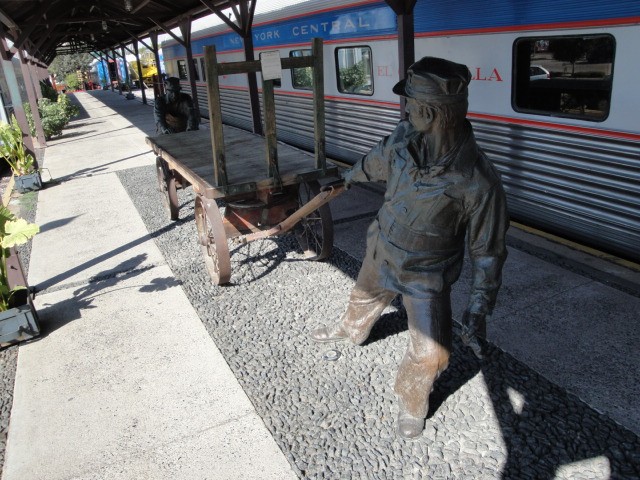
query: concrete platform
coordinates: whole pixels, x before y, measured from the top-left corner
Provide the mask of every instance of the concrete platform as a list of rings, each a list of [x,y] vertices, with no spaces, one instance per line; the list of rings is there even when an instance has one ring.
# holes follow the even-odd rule
[[[153,131],[151,109],[104,91],[101,95],[119,103],[126,116],[87,94],[77,94],[84,111],[84,118],[74,121],[64,135],[49,142],[44,164],[55,181],[39,193],[36,221],[43,229],[32,244],[29,283],[39,290],[36,302],[44,334],[38,341],[20,347],[9,436],[2,479],[94,479],[295,478],[293,471],[212,341],[154,243],[114,172],[155,162],[138,126]]]

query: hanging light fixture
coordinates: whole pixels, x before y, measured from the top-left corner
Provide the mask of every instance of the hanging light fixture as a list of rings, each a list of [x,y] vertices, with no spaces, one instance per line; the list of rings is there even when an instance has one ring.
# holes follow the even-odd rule
[[[102,22],[102,30],[106,32],[108,29],[107,23],[104,19]]]
[[[127,12],[131,12],[133,8],[132,1],[133,0],[124,0],[124,7]]]

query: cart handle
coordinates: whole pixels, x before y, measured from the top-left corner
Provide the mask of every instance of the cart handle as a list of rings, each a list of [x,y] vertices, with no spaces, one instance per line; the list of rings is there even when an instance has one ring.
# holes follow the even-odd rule
[[[338,188],[341,186],[345,188],[343,189],[347,189],[349,188],[348,184],[346,184],[344,179],[341,179],[330,182],[329,182],[321,186],[320,191],[321,192],[322,192],[336,188]]]
[[[346,188],[343,180],[324,185],[321,189],[320,193],[314,197],[308,202],[302,206],[291,215],[277,225],[268,230],[257,232],[237,238],[240,244],[245,244],[255,240],[279,235],[288,231],[296,225],[300,220],[345,191]]]

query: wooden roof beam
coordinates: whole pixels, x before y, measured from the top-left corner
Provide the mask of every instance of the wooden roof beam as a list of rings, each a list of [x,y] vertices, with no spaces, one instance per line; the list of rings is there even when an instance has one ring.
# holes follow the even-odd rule
[[[187,43],[184,40],[173,33],[170,28],[164,25],[163,24],[152,19],[149,20],[151,20],[161,29],[166,33],[176,40],[179,43],[186,48]]]
[[[0,22],[7,26],[8,29],[11,30],[18,31],[19,27],[15,21],[6,13],[1,9],[0,10]]]
[[[131,13],[134,14],[141,10],[143,8],[150,3],[151,3],[151,0],[143,0],[135,7],[131,10]]]
[[[39,7],[30,18],[28,23],[28,27],[21,31],[20,34],[14,43],[16,48],[20,49],[24,43],[35,29],[38,25],[36,20],[38,20],[45,16],[49,9],[57,3],[57,0],[54,0],[49,2],[47,1],[42,2]]]
[[[215,14],[232,29],[242,37],[245,38],[250,34],[256,5],[256,0],[242,0],[230,1],[223,7],[217,5],[211,0],[200,0],[202,4]],[[236,19],[236,23],[232,22],[222,11],[227,8],[231,8]],[[236,3],[239,3],[239,10]]]

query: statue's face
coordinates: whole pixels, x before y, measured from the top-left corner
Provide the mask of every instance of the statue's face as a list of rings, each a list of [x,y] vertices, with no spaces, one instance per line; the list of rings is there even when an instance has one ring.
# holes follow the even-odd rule
[[[167,97],[170,103],[176,101],[179,95],[179,90],[175,90],[172,89],[168,90],[167,91]]]
[[[408,113],[409,120],[416,130],[424,133],[431,131],[434,124],[434,119],[430,110],[413,98],[407,98],[406,112]]]

